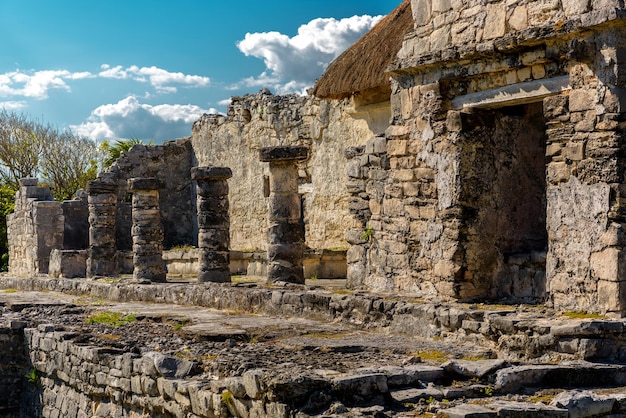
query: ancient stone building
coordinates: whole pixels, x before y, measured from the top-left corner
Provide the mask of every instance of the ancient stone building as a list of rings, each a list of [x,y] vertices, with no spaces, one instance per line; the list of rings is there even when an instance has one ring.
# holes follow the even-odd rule
[[[626,308],[623,189],[624,185],[623,139],[625,83],[623,56],[625,29],[622,1],[498,1],[412,0],[411,5],[414,24],[388,71],[391,78],[392,122],[384,135],[349,151],[349,174],[356,226],[350,234],[349,281],[354,286],[416,294],[423,297],[451,298],[465,300],[507,298],[519,301],[547,301],[560,308],[622,313]],[[349,51],[339,60],[351,60]]]
[[[547,302],[558,308],[620,314],[626,313],[626,276],[623,137],[626,97],[624,64],[626,33],[626,11],[621,0],[514,0],[407,0],[330,65],[308,96],[276,96],[266,91],[233,99],[226,115],[204,115],[193,125],[191,138],[155,147],[136,147],[110,170],[119,181],[117,235],[119,249],[130,249],[130,202],[125,185],[129,177],[157,177],[166,183],[160,194],[165,248],[197,243],[194,185],[189,175],[191,166],[221,166],[233,169],[229,185],[231,250],[262,254],[267,248],[269,169],[258,157],[259,148],[273,146],[303,146],[309,148],[308,158],[297,163],[306,249],[333,255],[347,251],[348,286],[435,299]]]

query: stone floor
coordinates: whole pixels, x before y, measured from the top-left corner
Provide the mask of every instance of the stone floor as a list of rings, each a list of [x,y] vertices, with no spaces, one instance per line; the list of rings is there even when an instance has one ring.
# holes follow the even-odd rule
[[[21,279],[2,277],[0,281],[0,321],[25,321],[31,326],[47,323],[80,332],[89,343],[137,353],[156,351],[194,362],[200,367],[194,379],[216,380],[244,375],[255,370],[290,369],[296,386],[298,373],[315,373],[333,383],[334,395],[318,404],[292,408],[295,416],[435,416],[464,417],[501,416],[626,416],[625,320],[596,317],[568,317],[543,307],[454,305],[405,303],[391,297],[345,291],[342,281],[308,281],[306,286],[267,287],[258,281],[238,277],[233,285],[193,285],[180,282],[156,285],[131,283],[128,279],[101,281],[35,278]],[[114,324],[93,320],[98,314],[117,312],[131,319]],[[433,322],[424,325],[423,311]],[[415,317],[418,325],[406,318]]]

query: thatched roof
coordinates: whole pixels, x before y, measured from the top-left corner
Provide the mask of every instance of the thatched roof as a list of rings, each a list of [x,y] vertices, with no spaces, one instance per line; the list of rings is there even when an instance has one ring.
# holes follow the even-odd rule
[[[356,93],[363,93],[370,91],[387,94],[387,100],[391,93],[389,79],[386,69],[396,56],[401,47],[405,35],[413,26],[413,19],[409,0],[405,0],[397,8],[384,18],[358,41],[345,51],[330,64],[325,72],[317,81],[312,90],[314,96],[324,99],[339,99],[351,96]]]

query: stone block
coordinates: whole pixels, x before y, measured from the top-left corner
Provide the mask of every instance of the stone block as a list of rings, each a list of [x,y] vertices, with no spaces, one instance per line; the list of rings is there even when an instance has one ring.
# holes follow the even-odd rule
[[[411,0],[411,7],[416,28],[423,26],[430,22],[432,14],[432,5],[431,0]]]
[[[443,50],[449,47],[451,43],[451,25],[446,25],[434,31],[430,36],[430,44],[433,51]]]
[[[483,406],[471,404],[462,404],[445,410],[445,415],[450,418],[494,418],[498,416],[497,412],[491,409],[489,409]]]
[[[526,5],[518,5],[513,11],[510,17],[508,22],[511,29],[517,31],[525,29],[528,27],[528,11]]]
[[[403,156],[407,155],[408,151],[408,142],[405,140],[388,140],[387,143],[387,151],[388,155],[393,156]]]
[[[252,399],[260,399],[262,394],[262,378],[264,374],[263,370],[254,369],[246,372],[242,375],[243,381],[242,380],[243,386],[248,397]]]
[[[383,373],[375,373],[371,374],[359,375],[351,375],[334,378],[332,383],[337,390],[342,392],[344,396],[350,397],[355,396],[367,397],[376,394],[385,393],[388,391],[387,378]]]
[[[597,284],[597,302],[600,312],[605,313],[617,312],[618,313],[626,311],[626,282],[620,282],[599,280]]]
[[[575,89],[570,92],[569,99],[569,107],[570,111],[575,112],[585,111],[590,110],[594,110],[597,102],[597,93],[584,89]]]
[[[605,281],[617,282],[625,279],[624,275],[626,272],[626,252],[617,248],[608,248],[603,251],[592,253],[590,259],[591,270],[593,277]]]
[[[569,165],[565,162],[552,162],[548,164],[546,174],[546,180],[551,183],[554,184],[565,182],[570,178],[571,174],[571,169]]]
[[[563,2],[563,9],[566,16],[571,18],[579,16],[584,13],[588,12],[590,8],[590,0],[569,0]]]
[[[487,5],[487,14],[484,27],[483,39],[488,40],[499,38],[503,36],[506,32],[506,4],[502,3],[491,3]]]

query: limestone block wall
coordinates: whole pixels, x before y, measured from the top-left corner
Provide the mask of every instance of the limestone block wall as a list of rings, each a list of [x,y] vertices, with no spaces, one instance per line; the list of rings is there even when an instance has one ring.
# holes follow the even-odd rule
[[[224,417],[232,416],[289,417],[290,407],[285,403],[291,399],[277,399],[259,388],[260,371],[249,377],[250,383],[244,387],[243,377],[214,380],[194,377],[194,363],[178,358],[166,356],[156,352],[148,352],[140,355],[109,348],[84,345],[76,342],[77,333],[58,331],[51,325],[41,325],[37,328],[24,329],[25,344],[37,377],[41,403],[23,404],[21,410],[22,416],[105,417]]]
[[[415,31],[404,45],[399,54],[400,59],[407,58],[415,62],[426,60],[435,62],[470,54],[488,54],[504,46],[513,46],[517,37],[525,39],[551,37],[556,33],[566,33],[574,28],[591,26],[616,17],[624,3],[619,0],[605,0],[601,1],[583,0],[538,0],[498,1],[474,0],[411,0]]]
[[[306,229],[306,246],[313,249],[346,249],[345,232],[352,221],[348,211],[349,198],[345,188],[344,176],[346,163],[343,153],[344,147],[362,144],[388,126],[390,112],[388,103],[368,106],[357,106],[351,101],[323,101],[312,97],[276,96],[265,89],[257,94],[234,98],[227,115],[206,115],[194,124],[191,138],[194,154],[194,166],[224,166],[232,168],[233,176],[229,181],[231,229],[231,249],[243,251],[264,251],[266,246],[267,216],[267,199],[264,193],[264,185],[269,172],[267,165],[259,161],[259,148],[267,146],[305,145],[310,149],[310,158],[299,165],[299,192],[303,196],[304,218]]]
[[[63,214],[65,222],[63,245],[63,249],[70,250],[78,250],[87,249],[89,245],[89,227],[88,216],[89,214],[87,201],[87,197],[85,193],[81,193],[74,200],[64,201],[62,204]]]
[[[51,249],[63,248],[64,218],[61,203],[54,201],[49,188],[37,186],[37,179],[21,179],[20,188],[16,193],[14,213],[7,216],[7,228],[9,248],[9,273],[18,276],[27,276],[47,273]]]
[[[355,224],[349,233],[348,278],[355,286],[414,294],[430,298],[478,299],[509,298],[518,301],[549,301],[559,308],[624,313],[623,201],[622,196],[624,170],[622,144],[624,70],[621,62],[624,29],[618,2],[560,1],[475,2],[416,0],[412,2],[416,25],[392,67],[392,123],[383,136],[361,149],[352,149],[349,170]],[[536,138],[534,146],[527,136]]]
[[[544,105],[548,122],[548,156],[547,175],[549,247],[547,269],[550,299],[555,305],[573,309],[585,309],[620,314],[626,310],[626,260],[624,231],[626,226],[624,192],[624,125],[626,121],[624,65],[623,61],[625,29],[617,28],[605,33],[595,35],[595,41],[600,47],[599,54],[604,58],[594,61],[577,63],[571,67],[570,78],[572,89],[569,93],[546,99]]]

